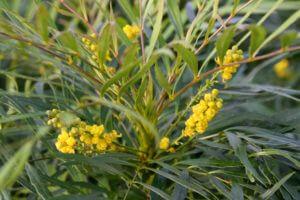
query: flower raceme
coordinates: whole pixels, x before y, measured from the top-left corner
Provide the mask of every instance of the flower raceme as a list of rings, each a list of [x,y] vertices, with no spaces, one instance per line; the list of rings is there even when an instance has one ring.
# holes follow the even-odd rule
[[[232,49],[227,50],[223,60],[223,63],[221,63],[221,59],[220,58],[216,58],[216,63],[219,65],[226,65],[240,61],[244,59],[243,55],[243,51],[237,48],[237,46],[233,46]],[[222,78],[224,82],[225,82],[231,79],[233,74],[237,71],[237,68],[241,65],[237,64],[236,65],[225,67],[223,70]]]
[[[74,154],[75,153],[90,154],[94,154],[103,153],[107,151],[115,151],[118,147],[114,144],[121,135],[120,135],[114,130],[108,133],[104,132],[104,126],[95,124],[91,125],[86,124],[86,122],[80,120],[79,118],[75,120],[75,122],[69,126],[65,125],[61,119],[61,114],[63,112],[56,109],[51,110],[47,112],[49,118],[48,125],[52,125],[55,128],[59,128],[60,132],[55,143],[56,148],[61,152],[64,153]]]
[[[281,79],[288,78],[291,74],[291,70],[288,68],[289,64],[289,63],[287,59],[284,59],[280,61],[274,65],[274,69],[273,67],[275,73],[278,78],[283,78]]]
[[[208,126],[208,124],[215,116],[224,103],[221,102],[223,102],[221,98],[217,98],[219,92],[217,89],[213,89],[211,93],[209,93],[205,94],[203,99],[197,104],[192,107],[192,114],[189,118],[185,123],[186,126],[183,132],[183,135],[188,137],[192,137],[193,136],[197,133],[201,134],[204,133]]]
[[[136,25],[131,26],[129,25],[125,25],[123,28],[123,29],[124,32],[131,41],[133,39],[140,34],[140,28]]]

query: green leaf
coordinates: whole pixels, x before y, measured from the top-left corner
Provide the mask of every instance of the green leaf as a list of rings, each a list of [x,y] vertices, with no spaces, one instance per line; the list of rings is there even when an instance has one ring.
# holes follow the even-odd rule
[[[172,194],[172,199],[175,200],[185,200],[187,195],[187,189],[179,184],[176,184]],[[183,172],[180,177],[183,180],[188,181],[189,177],[189,174],[187,170],[183,171]]]
[[[164,90],[166,90],[169,95],[171,94],[171,90],[169,86],[168,81],[165,77],[165,76],[157,64],[156,62],[155,69],[156,78],[159,83]]]
[[[260,195],[261,198],[264,199],[268,199],[283,185],[289,178],[295,174],[295,172],[293,172],[289,174],[284,177],[271,188],[267,190],[267,191]]]
[[[36,20],[36,25],[37,31],[45,42],[48,42],[49,38],[48,27],[48,17],[49,19],[48,11],[45,5],[41,3],[37,11]]]
[[[158,12],[155,20],[155,24],[154,25],[152,34],[150,40],[149,46],[147,50],[147,55],[148,53],[147,59],[147,61],[150,57],[152,53],[154,48],[159,35],[161,32],[162,19],[163,15],[164,5],[164,1],[162,0],[157,2],[157,8]]]
[[[146,73],[156,61],[157,60],[157,56],[155,55],[153,55],[149,60],[143,67],[140,71],[135,74],[132,78],[121,87],[118,95],[120,97],[128,88],[129,87],[136,82],[145,74],[146,74]]]
[[[209,179],[213,186],[222,194],[227,198],[230,199],[232,199],[230,191],[228,190],[224,184],[215,177],[211,176],[210,178],[209,176]]]
[[[134,13],[134,11],[131,5],[130,1],[126,0],[120,0],[118,1],[117,1],[121,7],[124,11],[125,13],[131,21],[133,23],[137,24],[138,22],[138,20]]]
[[[104,94],[111,85],[115,83],[123,77],[127,77],[127,76],[131,70],[137,66],[142,61],[140,60],[135,62],[134,62],[129,65],[128,65],[120,70],[110,79],[104,83],[102,88],[101,91],[101,96],[105,95]]]
[[[206,43],[208,39],[211,32],[214,27],[216,19],[213,17],[211,18],[210,18],[207,29],[205,36],[204,42],[205,41]]]
[[[231,43],[235,32],[235,27],[230,27],[226,29],[222,35],[218,38],[216,42],[216,46],[217,54],[221,62],[222,64],[223,62],[224,57],[226,53],[226,52],[230,46]]]
[[[106,60],[106,54],[109,49],[109,47],[111,40],[111,27],[109,23],[103,26],[99,39],[98,53],[100,62],[100,65],[103,66],[103,65]]]
[[[44,180],[42,180],[37,170],[29,164],[27,164],[25,168],[28,175],[31,183],[34,187],[36,191],[42,199],[46,200],[48,199],[52,196],[50,192],[45,184]]]
[[[133,44],[124,50],[124,52],[122,56],[123,60],[122,61],[123,65],[122,63],[122,68],[126,68],[127,66],[132,64],[132,63],[137,61],[137,56],[139,49],[139,45],[136,43]]]
[[[71,33],[67,32],[64,32],[60,34],[58,38],[62,43],[63,45],[72,50],[76,52],[78,52],[78,46],[76,41],[74,37]]]
[[[208,194],[204,191],[203,190],[205,189],[202,185],[197,183],[197,182],[193,180],[187,181],[183,180],[178,177],[163,171],[158,169],[150,169],[150,168],[148,169],[160,175],[177,183],[182,186],[199,194],[204,197],[204,198],[209,199]]]
[[[170,195],[169,195],[163,191],[157,188],[147,184],[140,182],[134,182],[135,184],[139,184],[148,189],[152,191],[160,196],[164,199],[168,200],[172,200],[171,199]]]
[[[242,188],[239,184],[235,183],[233,183],[231,191],[232,200],[244,200],[244,196]]]
[[[286,48],[292,44],[297,38],[297,32],[295,31],[289,31],[291,32],[284,33],[280,38],[281,46],[282,48]]]
[[[174,48],[176,51],[189,66],[194,76],[197,76],[198,70],[198,62],[197,58],[193,52],[187,48],[180,44],[176,44],[175,43]]]
[[[24,168],[25,164],[31,153],[31,149],[34,143],[33,141],[30,141],[25,144],[17,151],[13,157],[8,160],[0,170],[0,190],[11,187],[22,172]]]
[[[254,54],[254,57],[258,52],[258,51],[272,40],[281,33],[285,30],[291,25],[299,19],[300,15],[300,10],[297,11],[292,15],[283,23],[270,35],[267,38],[259,47]]]
[[[207,42],[207,38],[208,39],[211,32],[214,27],[218,12],[219,2],[219,0],[215,0],[214,2],[213,9],[213,13],[209,21],[209,22],[205,36],[204,41],[205,42]]]
[[[248,173],[248,174],[250,181],[252,177],[251,177],[252,175],[263,184],[265,182],[263,178],[258,174],[256,170],[251,163],[248,158],[247,152],[246,150],[246,146],[240,142],[235,142],[239,140],[236,135],[228,132],[226,132],[226,135],[235,152],[236,156],[238,157]]]
[[[251,31],[250,48],[250,57],[254,57],[253,56],[255,52],[264,41],[266,37],[266,31],[264,27],[262,26],[255,26],[253,25],[250,27]]]
[[[167,0],[167,8],[168,14],[170,17],[171,21],[175,27],[175,29],[180,37],[181,38],[182,38],[184,33],[183,32],[183,26],[182,24],[179,6],[179,4],[178,0]]]

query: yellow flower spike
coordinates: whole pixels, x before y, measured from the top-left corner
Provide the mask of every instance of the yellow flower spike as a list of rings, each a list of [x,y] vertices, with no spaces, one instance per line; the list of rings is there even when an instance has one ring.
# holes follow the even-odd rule
[[[288,78],[290,76],[291,72],[289,68],[288,69],[289,63],[287,59],[284,59],[280,61],[274,65],[273,69],[275,73],[278,78],[283,78],[281,79]]]
[[[220,58],[216,58],[215,60],[217,64],[222,65],[220,64],[227,65],[233,63],[238,62],[244,59],[243,55],[243,51],[239,49],[238,48],[237,46],[233,46],[232,49],[228,49],[226,52],[226,55],[224,56],[223,63],[220,63]],[[238,63],[237,65],[229,66],[224,68],[223,71],[222,78],[224,82],[225,82],[231,79],[232,78],[232,74],[236,72],[238,67],[240,66]]]
[[[114,130],[112,132],[103,134],[104,130],[104,126],[95,124],[91,125],[87,124],[79,118],[76,119],[76,123],[73,123],[71,126],[67,127],[59,121],[59,116],[63,111],[53,109],[46,112],[49,118],[48,123],[49,124],[56,128],[61,126],[60,132],[55,142],[55,146],[57,150],[63,153],[70,154],[79,153],[87,155],[95,153],[102,153],[107,150],[112,151],[119,149],[112,143],[122,136]]]
[[[170,144],[169,145],[170,141],[168,137],[163,137],[161,140],[159,145],[160,149],[165,150],[167,150],[168,149]]]
[[[219,92],[217,89],[213,89],[210,93],[206,93],[203,98],[203,99],[199,101],[199,103],[193,106],[192,109],[192,115],[186,120],[185,124],[186,126],[183,132],[183,136],[192,137],[197,133],[201,134],[204,133],[208,126],[208,124],[215,116],[219,110],[222,106],[222,99],[218,98],[217,97],[217,96]]]

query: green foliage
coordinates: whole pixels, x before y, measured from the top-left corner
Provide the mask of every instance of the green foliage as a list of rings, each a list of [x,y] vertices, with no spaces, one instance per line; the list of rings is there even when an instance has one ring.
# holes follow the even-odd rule
[[[218,57],[219,58],[220,58],[221,63],[222,63],[227,50],[228,50],[233,39],[233,38],[235,31],[235,27],[229,27],[231,28],[227,28],[224,32],[217,40],[216,45],[216,49]]]
[[[74,1],[42,0],[0,0],[0,199],[138,199],[205,199],[209,200],[228,199],[299,199],[300,139],[299,113],[300,91],[300,72],[296,65],[299,58],[298,34],[299,2],[291,0],[264,1],[260,0],[205,1],[191,0],[186,1],[164,0],[135,1],[83,0]],[[122,136],[113,142],[117,149],[96,154],[80,153],[77,148],[75,154],[66,154],[59,152],[55,145],[61,129],[47,127],[46,111],[54,108],[64,111],[56,118],[68,132],[79,119],[89,125],[102,123],[106,133],[114,130]],[[219,97],[223,99],[223,107],[209,123],[204,133],[190,138],[182,136],[187,120],[197,107],[192,107],[214,88],[219,89]],[[232,46],[236,46],[244,52],[243,64],[227,69],[232,69],[233,78],[224,84],[221,76],[226,66],[221,66],[227,51]],[[145,28],[130,39],[123,28],[126,24]],[[167,136],[170,148],[164,149],[160,148],[160,140]],[[276,68],[283,69],[287,69],[284,79],[277,76]],[[105,60],[108,51],[112,60]],[[276,20],[270,18],[276,11]],[[222,63],[216,63],[217,56]],[[97,37],[90,35],[96,31]],[[91,42],[97,46],[91,48]],[[278,43],[280,37],[281,48]]]
[[[174,45],[174,49],[177,51],[178,55],[182,57],[183,60],[187,63],[195,77],[197,75],[198,69],[198,62],[196,57],[194,53],[187,48],[179,44],[175,44],[177,45]]]
[[[282,48],[286,48],[291,45],[293,44],[293,43],[297,38],[297,32],[293,31],[285,33],[280,37],[281,46]]]
[[[48,11],[44,4],[40,4],[40,5],[37,12],[36,21],[36,28],[38,33],[39,33],[43,40],[47,42],[49,40],[48,25],[48,20],[49,14],[48,16]]]
[[[266,37],[266,31],[264,27],[260,26],[251,26],[251,33],[250,44],[250,48],[249,53],[250,51],[250,57],[253,57],[254,54],[258,48],[264,41]]]

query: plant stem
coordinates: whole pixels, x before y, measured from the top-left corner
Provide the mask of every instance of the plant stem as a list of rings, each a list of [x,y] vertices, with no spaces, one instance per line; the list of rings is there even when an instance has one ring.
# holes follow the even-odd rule
[[[13,36],[3,32],[0,32],[0,35],[2,35],[9,38],[20,41],[22,41],[34,46],[43,51],[46,52],[51,55],[58,58],[64,62],[68,63],[68,61],[67,57],[65,57],[51,50],[47,47],[43,46],[42,44],[36,43],[30,40],[24,38]],[[68,65],[72,66],[78,71],[81,73],[87,78],[100,85],[104,83],[101,80],[94,78],[94,76],[85,71],[79,66],[74,63]]]
[[[142,6],[143,0],[139,0],[139,5],[140,21],[140,37],[141,47],[142,53],[143,65],[145,62],[145,56],[144,41],[144,27],[143,12],[143,4]]]
[[[61,4],[76,16],[82,20],[90,29],[93,33],[97,34],[97,32],[93,26],[88,22],[88,20],[83,17],[72,8],[67,4],[66,4],[64,0],[58,0]]]
[[[158,113],[162,112],[167,105],[173,101],[177,97],[183,93],[192,86],[197,83],[204,78],[214,73],[227,67],[228,67],[239,64],[249,63],[261,60],[268,58],[273,57],[280,54],[284,53],[289,52],[300,50],[300,46],[296,46],[285,49],[280,49],[270,53],[263,55],[245,59],[241,61],[225,65],[217,67],[198,76],[191,81],[177,92],[170,98],[168,100],[165,104],[162,105],[158,111]]]
[[[253,2],[255,0],[250,0],[247,2],[239,8],[236,12],[232,13],[231,14],[222,24],[217,31],[214,32],[208,39],[204,41],[200,47],[195,51],[195,54],[198,54],[205,46],[206,48],[206,46],[218,33],[222,31],[222,30],[231,20],[236,14],[237,13],[239,12]]]

